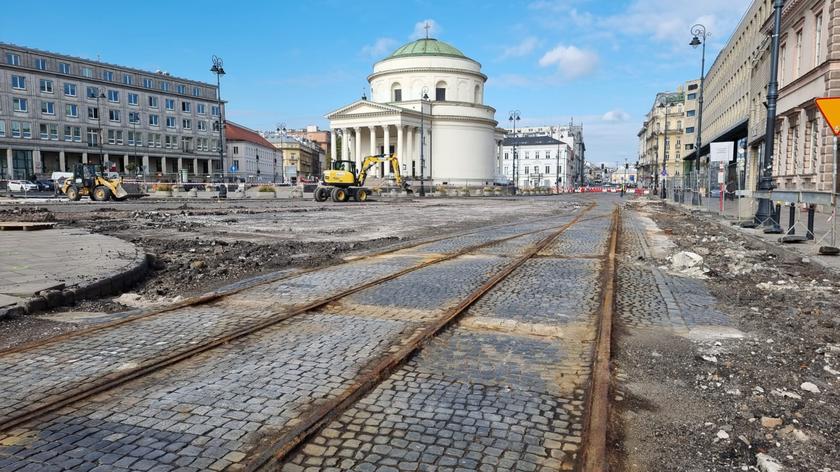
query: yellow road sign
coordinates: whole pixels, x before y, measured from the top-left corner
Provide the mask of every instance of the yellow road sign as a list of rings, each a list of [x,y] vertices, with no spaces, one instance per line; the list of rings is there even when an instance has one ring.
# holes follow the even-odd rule
[[[817,98],[816,103],[824,118],[831,129],[836,136],[840,136],[840,97],[833,97],[829,98]]]

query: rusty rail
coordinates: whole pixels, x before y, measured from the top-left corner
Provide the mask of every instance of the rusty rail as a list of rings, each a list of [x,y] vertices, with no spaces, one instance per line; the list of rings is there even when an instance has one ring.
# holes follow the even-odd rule
[[[615,265],[617,242],[619,235],[620,212],[617,206],[613,213],[609,249],[604,258],[604,267],[602,279],[602,296],[599,309],[598,328],[593,360],[592,379],[587,399],[582,452],[577,470],[584,472],[600,472],[609,470],[606,444],[609,418],[610,364],[611,354],[612,322],[615,294]]]
[[[244,471],[251,472],[260,470],[282,460],[292,451],[349,408],[362,397],[371,391],[383,380],[434,337],[463,313],[479,299],[523,264],[535,256],[569,228],[581,221],[582,216],[595,206],[592,202],[572,220],[547,237],[536,243],[523,255],[503,268],[458,304],[405,342],[400,349],[382,359],[376,360],[364,369],[362,374],[353,385],[336,397],[310,412],[293,427],[281,432],[271,440],[271,444],[263,449],[245,465]]]
[[[104,376],[87,383],[74,390],[58,393],[53,400],[48,398],[44,404],[30,409],[22,409],[12,416],[0,421],[0,432],[7,431],[39,417],[94,395],[112,389],[132,380],[146,376],[194,356],[255,333],[294,317],[323,307],[329,304],[361,291],[381,284],[418,270],[462,256],[489,246],[532,234],[549,231],[552,227],[529,231],[467,247],[457,252],[432,259],[394,273],[320,299],[305,305],[275,313],[263,320],[230,332],[201,344],[194,345],[186,349],[150,359],[134,368]],[[574,222],[595,205],[591,204],[573,219]],[[574,223],[560,226],[561,232]]]

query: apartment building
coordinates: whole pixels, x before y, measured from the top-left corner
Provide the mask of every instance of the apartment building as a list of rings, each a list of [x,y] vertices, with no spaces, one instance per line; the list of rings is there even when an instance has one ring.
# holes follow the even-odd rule
[[[219,125],[224,122],[224,106],[218,107],[216,85],[172,76],[164,72],[151,72],[4,43],[0,43],[0,178],[23,178],[71,169],[75,163],[112,163],[120,172],[159,175],[178,172],[205,176],[223,170],[219,158]]]
[[[516,136],[522,136],[526,137],[537,136],[547,136],[560,141],[569,145],[571,149],[569,164],[570,167],[569,171],[572,176],[573,183],[582,184],[585,180],[584,172],[586,144],[585,144],[582,124],[575,124],[573,120],[569,122],[571,123],[564,125],[526,127],[516,128]],[[513,134],[513,129],[504,129],[509,136]]]
[[[322,162],[326,159],[324,150],[316,143],[307,139],[291,135],[282,130],[278,132],[269,132],[263,133],[264,137],[276,148],[281,152],[286,180],[293,183],[299,182],[300,177],[309,180],[321,175],[322,171]]]
[[[225,125],[225,136],[226,148],[229,165],[227,176],[241,179],[250,182],[282,182],[284,172],[281,151],[263,137],[256,131],[247,128],[241,125],[228,121]]]
[[[333,158],[330,154],[331,150],[331,137],[332,133],[328,130],[320,130],[318,126],[314,125],[310,125],[305,128],[297,130],[293,129],[286,132],[291,136],[294,136],[299,138],[303,138],[315,143],[322,149],[324,157],[321,163],[321,168],[326,169],[330,168]]]
[[[558,186],[562,189],[571,189],[575,183],[575,175],[571,166],[573,151],[570,145],[552,137],[542,135],[506,137],[502,143],[501,175],[508,181],[514,181],[514,145],[516,154],[517,178],[517,188],[531,188],[542,187],[551,188]]]
[[[662,92],[657,94],[638,134],[640,154],[638,163],[640,184],[652,187],[658,182],[670,182],[672,178],[679,182],[684,174],[683,159],[685,151],[693,149],[695,132],[692,120],[690,127],[686,121],[689,109],[693,118],[696,113],[696,83],[688,82],[685,89],[681,85],[676,92]],[[691,91],[685,92],[691,87]]]

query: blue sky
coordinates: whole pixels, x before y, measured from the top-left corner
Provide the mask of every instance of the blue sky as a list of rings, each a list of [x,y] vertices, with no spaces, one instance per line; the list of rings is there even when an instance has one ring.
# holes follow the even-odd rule
[[[689,8],[680,0],[506,0],[447,0],[358,1],[318,0],[292,2],[270,1],[183,1],[145,0],[129,8],[106,0],[71,2],[45,0],[36,9],[26,2],[10,2],[0,17],[0,41],[7,42],[149,70],[163,69],[174,75],[213,82],[209,58],[214,54],[223,57],[227,75],[221,80],[230,119],[255,129],[272,129],[281,122],[292,128],[314,123],[326,128],[325,114],[361,97],[373,63],[421,33],[424,20],[433,24],[432,35],[451,44],[482,64],[489,78],[484,101],[497,109],[496,119],[505,127],[509,110],[519,109],[525,125],[568,123],[571,117],[584,124],[589,161],[606,162],[636,161],[637,148],[636,134],[656,92],[670,89],[699,75],[700,52],[688,46],[690,25],[701,21],[712,33],[706,58],[709,66],[749,5],[749,0],[704,0]],[[85,25],[73,29],[62,25]]]

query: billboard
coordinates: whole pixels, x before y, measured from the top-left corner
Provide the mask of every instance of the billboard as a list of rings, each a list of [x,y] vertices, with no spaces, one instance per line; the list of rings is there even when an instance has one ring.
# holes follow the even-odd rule
[[[710,162],[730,162],[734,156],[734,142],[731,141],[727,142],[710,143]]]

